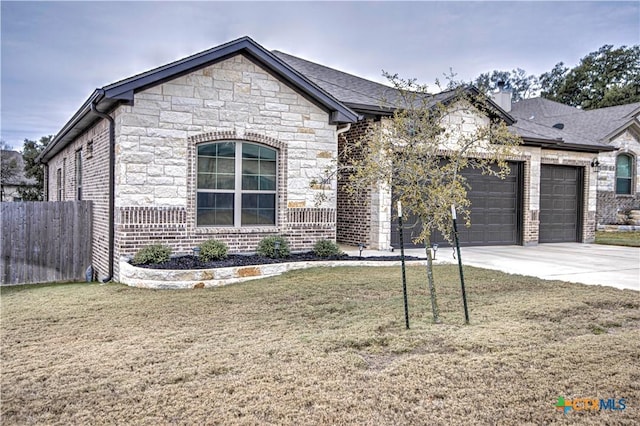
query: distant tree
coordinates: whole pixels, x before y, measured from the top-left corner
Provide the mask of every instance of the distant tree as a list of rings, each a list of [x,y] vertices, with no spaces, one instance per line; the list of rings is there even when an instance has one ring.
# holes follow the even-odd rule
[[[19,174],[19,168],[18,164],[16,160],[9,157],[3,153],[4,154],[0,154],[0,182],[4,183],[11,180]],[[7,144],[4,140],[0,140],[0,150],[10,150],[12,147]]]
[[[520,68],[508,71],[495,70],[491,72],[484,73],[477,77],[473,83],[477,88],[487,95],[496,90],[499,82],[505,82],[505,88],[511,90],[514,102],[533,97],[539,93],[540,85],[537,77],[532,75],[527,75],[526,71]]]
[[[28,187],[17,189],[20,195],[24,201],[41,201],[44,197],[44,170],[41,164],[37,163],[36,159],[53,138],[53,135],[41,137],[39,141],[35,141],[27,139],[24,140],[23,149],[24,170],[26,177],[35,179],[36,185],[32,187]]]
[[[389,191],[402,202],[403,214],[416,215],[424,226],[415,241],[431,248],[432,231],[438,230],[448,239],[452,234],[451,205],[455,205],[465,222],[469,224],[468,182],[461,172],[468,167],[479,169],[484,173],[504,178],[509,171],[507,159],[513,152],[513,147],[520,143],[520,138],[513,134],[501,120],[482,120],[486,98],[464,85],[450,81],[445,87],[452,90],[435,95],[429,94],[426,85],[385,73],[396,94],[392,116],[372,126],[361,139],[346,145],[339,155],[342,160],[338,167],[342,172],[337,176],[348,180],[347,191],[356,197],[374,188],[380,191]],[[435,323],[439,321],[431,253],[427,248],[427,277]],[[383,104],[389,104],[389,100],[382,100]],[[330,180],[325,176],[324,183]]]
[[[611,45],[604,45],[599,50],[590,53],[580,60],[579,64],[573,68],[566,67],[563,62],[556,64],[552,70],[540,76],[542,97],[586,110],[631,103],[640,102],[640,46],[636,45],[631,47],[623,46],[615,48]]]

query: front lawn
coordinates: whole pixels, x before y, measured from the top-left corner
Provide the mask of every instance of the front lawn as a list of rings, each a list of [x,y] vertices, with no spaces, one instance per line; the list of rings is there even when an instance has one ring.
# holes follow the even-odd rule
[[[629,231],[625,232],[621,231],[596,231],[596,244],[614,245],[625,246],[640,247],[640,231]]]
[[[119,285],[76,284],[2,288],[1,424],[390,424],[634,424],[640,402],[640,304],[638,292],[536,279],[469,267],[465,269],[472,325],[464,326],[456,265],[436,267],[443,324],[433,326],[422,267],[408,268],[412,329],[405,331],[399,268],[336,267],[296,271],[277,277],[218,288],[180,291],[135,289]],[[553,406],[559,398],[625,398],[626,410],[561,412]]]

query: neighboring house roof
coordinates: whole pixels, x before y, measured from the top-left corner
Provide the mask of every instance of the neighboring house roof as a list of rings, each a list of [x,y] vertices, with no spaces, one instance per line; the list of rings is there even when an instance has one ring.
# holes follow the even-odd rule
[[[16,171],[14,175],[1,182],[3,186],[29,186],[36,185],[37,181],[33,178],[26,178],[24,170],[24,162],[22,154],[20,152],[11,150],[1,150],[0,154],[2,163],[9,163],[15,161],[16,165]]]
[[[627,129],[640,135],[640,122],[637,118],[640,114],[640,103],[636,103],[592,110],[583,110],[562,104],[542,98],[533,98],[514,103],[511,112],[518,120],[517,126],[530,130],[536,129],[541,132],[543,127],[549,129],[544,131],[549,135],[555,135],[570,143],[595,146],[608,144],[612,138]]]
[[[95,105],[102,111],[109,111],[122,102],[130,104],[134,101],[134,93],[162,83],[236,55],[243,54],[249,57],[307,96],[314,102],[329,112],[331,123],[348,123],[355,122],[360,118],[357,114],[315,83],[248,37],[238,39],[157,68],[108,85],[95,90],[80,108],[61,130],[38,158],[45,162],[58,152],[68,143],[87,129],[99,118],[97,114],[91,111],[91,104]]]

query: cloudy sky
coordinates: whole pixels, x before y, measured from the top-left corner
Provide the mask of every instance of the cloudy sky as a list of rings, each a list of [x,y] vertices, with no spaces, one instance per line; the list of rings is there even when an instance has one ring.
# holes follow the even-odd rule
[[[267,49],[278,50],[380,82],[382,69],[431,84],[451,68],[459,79],[470,80],[482,72],[519,67],[534,75],[550,70],[558,61],[573,66],[584,56],[605,44],[631,45],[640,43],[640,2],[261,2],[12,2],[2,0],[1,5],[1,138],[15,148],[21,148],[23,140],[56,133],[96,88],[248,34]]]

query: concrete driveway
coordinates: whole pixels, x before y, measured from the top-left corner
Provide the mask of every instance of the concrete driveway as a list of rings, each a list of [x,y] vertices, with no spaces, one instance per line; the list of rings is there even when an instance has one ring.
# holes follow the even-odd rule
[[[640,291],[640,248],[576,243],[556,243],[525,247],[521,246],[462,247],[461,252],[463,264],[478,267],[498,270],[509,273],[539,277],[543,279],[557,280],[594,285],[604,285],[622,289],[629,289]],[[452,254],[452,247],[442,247],[437,252],[437,263],[457,263]],[[391,253],[364,249],[362,256],[400,255],[399,249]],[[425,258],[425,249],[408,249],[404,254]],[[342,247],[348,254],[358,256],[358,249],[354,247]]]
[[[463,264],[479,267],[498,270],[509,273],[539,277],[543,279],[557,280],[594,285],[604,285],[622,289],[629,289],[640,291],[640,248],[573,243],[555,243],[527,247],[516,246],[462,247],[461,252]],[[437,254],[437,260],[444,262],[458,262],[452,257],[452,248],[441,248]]]

